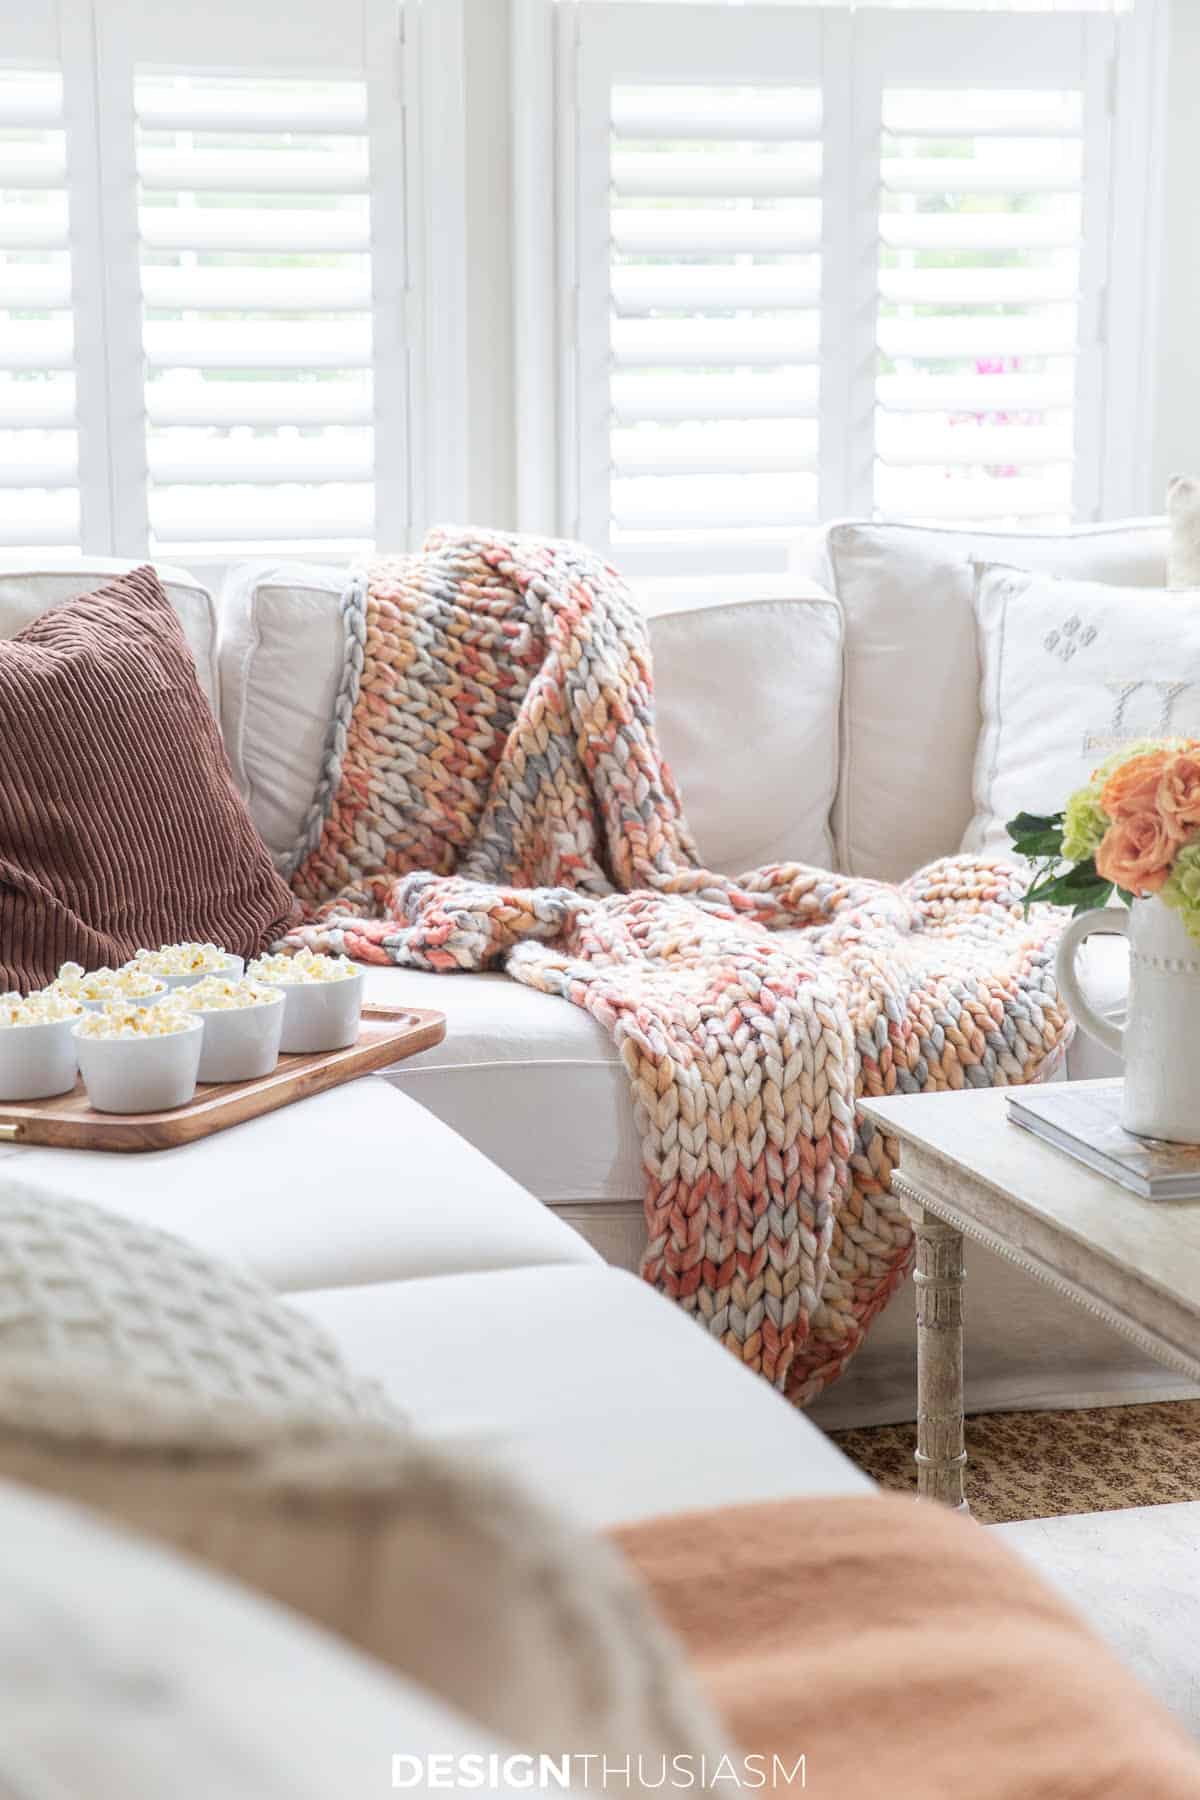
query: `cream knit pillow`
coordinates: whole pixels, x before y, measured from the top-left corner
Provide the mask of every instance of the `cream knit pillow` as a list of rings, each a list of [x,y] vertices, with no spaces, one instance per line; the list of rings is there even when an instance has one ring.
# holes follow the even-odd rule
[[[654,1783],[663,1756],[707,1757],[715,1770],[728,1745],[672,1643],[612,1546],[583,1532],[493,1473],[372,1424],[344,1428],[294,1411],[272,1416],[233,1405],[217,1413],[156,1387],[93,1371],[86,1364],[0,1362],[0,1477],[67,1497],[207,1562],[340,1635],[529,1754],[603,1753]],[[622,1792],[642,1793],[636,1777]]]
[[[261,1408],[297,1407],[338,1418],[398,1417],[375,1384],[360,1380],[347,1369],[331,1339],[303,1314],[278,1298],[262,1283],[168,1233],[95,1206],[30,1190],[14,1177],[0,1186],[0,1370],[6,1358],[35,1356],[67,1365],[64,1382],[70,1385],[79,1362],[171,1392],[197,1409],[233,1400]]]

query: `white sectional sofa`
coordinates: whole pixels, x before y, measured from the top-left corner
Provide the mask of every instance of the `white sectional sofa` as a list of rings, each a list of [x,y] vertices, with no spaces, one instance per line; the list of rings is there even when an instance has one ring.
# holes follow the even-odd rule
[[[661,733],[706,862],[728,872],[788,858],[892,880],[959,846],[972,814],[972,774],[979,721],[971,556],[1144,586],[1164,583],[1166,526],[1152,520],[1050,537],[980,535],[857,523],[826,527],[795,548],[795,576],[783,594],[655,609],[650,619]],[[381,968],[368,977],[374,997],[443,1009],[450,1020],[444,1044],[397,1067],[388,1079],[477,1148],[618,1268],[636,1270],[643,1245],[641,1155],[624,1073],[608,1036],[585,1012],[494,974],[453,977]],[[234,772],[267,844],[283,860],[297,840],[312,796],[343,659],[342,570],[258,564],[234,571],[217,600],[187,571],[162,569],[220,718]],[[973,1245],[969,1267],[971,1320],[968,1405],[975,1408],[1098,1404],[1190,1394],[1191,1388],[1018,1272]],[[848,1373],[811,1411],[825,1427],[912,1417],[915,1385],[911,1286],[881,1317]],[[90,577],[130,565],[89,563],[73,570],[0,571],[0,634],[14,631],[41,606],[87,586]],[[1119,1005],[1126,972],[1116,939],[1089,945],[1092,989],[1104,1005]],[[1109,1072],[1105,1054],[1079,1036],[1067,1062],[1073,1076]],[[365,1247],[360,1273],[340,1281],[387,1279]]]
[[[693,1509],[808,1496],[870,1493],[873,1485],[812,1423],[636,1277],[607,1265],[585,1239],[384,1076],[373,1076],[181,1149],[129,1156],[15,1146],[0,1147],[0,1184],[19,1183],[30,1193],[76,1198],[164,1228],[260,1276],[321,1325],[357,1372],[377,1378],[421,1435],[511,1471],[546,1499],[597,1530]],[[1178,1505],[999,1527],[1008,1542],[1062,1589],[1131,1668],[1200,1737],[1193,1648],[1200,1621],[1194,1507]],[[36,1513],[16,1519],[21,1555],[37,1555],[55,1520],[39,1496]],[[414,1700],[413,1742],[434,1742],[442,1721]],[[144,1651],[145,1640],[118,1607],[124,1662]],[[0,1506],[10,1524],[15,1490],[4,1491]]]
[[[599,1527],[675,1510],[810,1493],[870,1492],[871,1484],[817,1429],[634,1275],[608,1268],[588,1243],[432,1115],[380,1077],[367,1078],[175,1151],[122,1155],[14,1146],[0,1148],[0,1182],[20,1182],[30,1191],[79,1199],[157,1225],[251,1271],[323,1323],[358,1372],[376,1376],[421,1431],[506,1464],[576,1516]]]
[[[178,1151],[130,1157],[0,1146],[0,1179],[82,1198],[154,1222],[250,1268],[322,1323],[359,1370],[379,1377],[421,1430],[504,1461],[577,1516],[601,1528],[680,1509],[810,1494],[869,1493],[871,1484],[815,1426],[912,1416],[915,1383],[910,1293],[888,1308],[846,1378],[803,1417],[634,1276],[642,1239],[640,1155],[623,1074],[608,1039],[585,1013],[495,974],[455,978],[387,968],[370,973],[374,995],[447,1012],[445,1044],[390,1071]],[[970,817],[977,678],[965,563],[970,550],[1126,581],[1162,581],[1165,532],[1154,523],[1052,540],[987,541],[875,526],[836,526],[804,546],[789,594],[661,611],[651,618],[662,731],[706,859],[727,871],[788,857],[891,878],[957,846]],[[313,788],[342,655],[339,571],[297,567],[243,570],[218,600],[188,571],[163,569],[253,817],[281,860],[296,840]],[[1196,1575],[1190,1508],[1007,1526],[1005,1534],[1070,1591],[1151,1685],[1200,1733],[1193,1665]],[[1083,1404],[1188,1391],[1097,1326],[997,1260],[976,1254],[971,1264],[971,1405]],[[125,564],[88,564],[69,569],[0,569],[0,635]],[[1116,1002],[1122,970],[1102,954],[1094,976]],[[1084,1044],[1075,1045],[1069,1073],[1098,1072]]]

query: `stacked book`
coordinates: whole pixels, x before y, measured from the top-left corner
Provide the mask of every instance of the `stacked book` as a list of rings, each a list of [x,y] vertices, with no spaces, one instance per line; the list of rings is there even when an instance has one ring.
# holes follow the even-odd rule
[[[1153,1200],[1178,1200],[1200,1198],[1200,1148],[1131,1135],[1120,1124],[1123,1081],[1116,1079],[1020,1088],[1007,1098],[1011,1121],[1139,1196]]]

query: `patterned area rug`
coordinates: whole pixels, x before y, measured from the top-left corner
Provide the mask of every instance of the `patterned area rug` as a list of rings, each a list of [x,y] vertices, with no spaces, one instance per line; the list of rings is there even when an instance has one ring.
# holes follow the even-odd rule
[[[967,1495],[974,1516],[986,1524],[1200,1499],[1200,1401],[1187,1401],[1071,1411],[971,1415],[966,1421]],[[840,1431],[830,1435],[848,1457],[887,1490],[915,1490],[915,1424]]]

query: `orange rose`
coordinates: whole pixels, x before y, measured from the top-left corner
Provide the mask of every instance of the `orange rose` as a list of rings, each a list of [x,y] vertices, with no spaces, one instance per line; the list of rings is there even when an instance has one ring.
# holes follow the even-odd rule
[[[1161,890],[1170,875],[1172,863],[1180,842],[1172,835],[1157,811],[1148,810],[1134,816],[1117,819],[1108,829],[1096,853],[1096,868],[1101,877],[1134,894],[1153,894]]]
[[[1200,832],[1200,754],[1184,751],[1171,756],[1161,776],[1157,796],[1157,807],[1169,830],[1182,841]]]
[[[1125,819],[1150,812],[1156,808],[1160,782],[1171,757],[1169,751],[1152,751],[1136,756],[1118,767],[1108,779],[1099,796],[1100,805],[1112,820]]]

